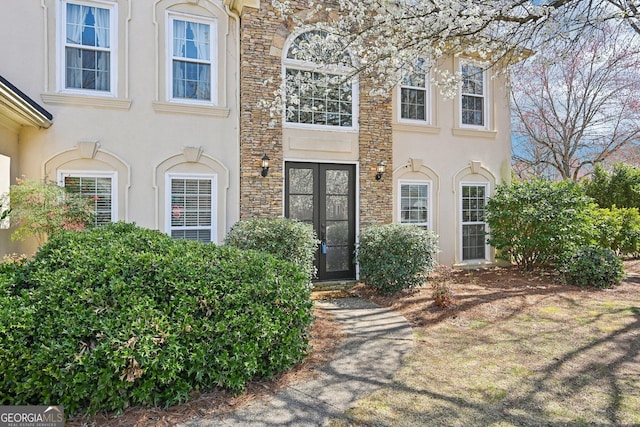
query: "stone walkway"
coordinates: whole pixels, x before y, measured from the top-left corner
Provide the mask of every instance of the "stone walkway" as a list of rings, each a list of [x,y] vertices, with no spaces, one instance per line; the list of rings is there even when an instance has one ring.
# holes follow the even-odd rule
[[[345,298],[315,302],[319,307],[330,312],[336,321],[340,323],[345,334],[345,340],[338,350],[336,357],[321,370],[316,378],[308,382],[293,384],[270,398],[253,402],[235,412],[222,417],[194,420],[182,425],[188,427],[220,426],[224,427],[241,426],[325,426],[331,417],[338,417],[348,409],[358,400],[391,381],[392,376],[400,366],[403,358],[413,347],[413,337],[411,327],[405,318],[391,310],[358,298]]]

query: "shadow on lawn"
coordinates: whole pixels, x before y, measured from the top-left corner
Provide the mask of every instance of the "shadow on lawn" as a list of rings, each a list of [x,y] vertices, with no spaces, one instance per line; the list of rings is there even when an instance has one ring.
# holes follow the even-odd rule
[[[640,363],[640,312],[635,312],[636,320],[624,327],[566,353],[561,358],[556,358],[536,374],[536,379],[531,381],[526,393],[511,397],[507,394],[505,398],[493,403],[486,403],[464,396],[464,392],[454,395],[442,393],[435,387],[428,389],[412,388],[405,383],[396,381],[393,385],[394,390],[411,395],[416,402],[425,397],[434,401],[432,412],[421,412],[417,409],[412,410],[403,407],[402,420],[422,422],[432,426],[447,425],[469,425],[480,426],[503,422],[519,426],[576,426],[594,425],[629,426],[638,424],[625,423],[624,410],[621,406],[624,392],[623,387],[620,383],[625,363]],[[588,415],[570,414],[580,421],[572,421],[546,413],[542,406],[550,398],[562,403],[581,394],[587,399],[591,398],[588,387],[597,384],[598,388],[609,391],[608,401],[597,411],[601,414],[600,421],[591,420]],[[562,384],[558,384],[558,375],[570,365],[580,363],[579,358],[587,353],[601,349],[606,346],[614,356],[584,365],[577,371],[572,370],[574,377],[564,377]],[[369,424],[359,422],[357,416],[346,413],[333,420],[340,425],[356,426]],[[635,380],[629,379],[637,390],[638,384],[638,376]],[[388,403],[392,408],[394,403],[390,399]],[[606,387],[602,385],[603,380],[607,383]],[[442,407],[447,407],[444,415]]]
[[[450,394],[437,389],[437,384],[428,384],[423,388],[413,388],[404,381],[394,383],[394,389],[414,396],[417,403],[421,397],[436,401],[428,403],[429,413],[403,408],[403,420],[417,420],[433,425],[482,425],[488,425],[502,421],[520,426],[531,425],[560,426],[595,425],[630,426],[628,419],[640,410],[640,303],[637,296],[640,276],[633,274],[626,280],[625,290],[618,296],[615,291],[587,290],[557,284],[547,276],[525,275],[508,270],[502,271],[458,274],[449,282],[457,301],[456,307],[443,310],[434,305],[430,288],[409,290],[395,296],[395,301],[370,294],[361,286],[355,289],[357,293],[403,313],[412,324],[430,334],[433,326],[445,322],[459,327],[462,320],[487,319],[495,327],[514,319],[536,313],[543,307],[575,310],[573,320],[579,320],[580,331],[576,331],[578,324],[559,320],[551,316],[546,320],[558,323],[554,333],[567,334],[593,331],[593,338],[588,338],[591,332],[577,337],[574,344],[569,341],[570,347],[551,356],[549,361],[538,353],[538,365],[525,384],[508,387],[503,398],[487,403],[477,399],[465,392]],[[520,342],[516,351],[535,350],[533,340],[538,332],[534,330],[521,335],[513,335],[513,341]],[[624,309],[614,304],[604,311],[593,310],[592,303],[607,304],[610,297],[624,304]],[[472,335],[475,340],[491,344],[492,336]],[[557,403],[561,415],[549,413],[549,403]],[[572,413],[572,403],[578,400],[585,410]],[[622,319],[625,323],[610,323],[606,316]],[[359,424],[346,413],[344,422]]]

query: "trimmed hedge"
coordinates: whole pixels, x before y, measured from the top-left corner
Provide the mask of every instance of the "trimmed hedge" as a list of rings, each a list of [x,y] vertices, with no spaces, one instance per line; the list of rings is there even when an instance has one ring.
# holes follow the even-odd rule
[[[32,260],[23,265],[0,268],[0,369],[4,376],[0,390],[0,405],[62,404],[70,415],[78,412],[119,411],[130,405],[171,405],[186,401],[192,391],[222,387],[238,393],[254,377],[268,377],[290,368],[306,356],[312,315],[308,277],[292,264],[261,253],[182,240],[174,240],[160,232],[139,228],[131,224],[118,223],[79,233],[62,233],[43,246]]]
[[[434,270],[436,265],[435,257],[438,251],[437,236],[432,232],[416,226],[393,223],[394,224],[376,225],[363,228],[360,233],[359,245],[356,256],[359,263],[361,279],[368,285],[375,287],[383,294],[390,294],[426,283],[428,274]]]
[[[319,243],[311,225],[293,219],[281,218],[269,218],[265,219],[254,219],[237,222],[226,235],[225,244],[242,249],[250,249],[265,252],[284,260],[292,262],[297,265],[311,278],[315,277],[316,271],[314,264],[316,248]]]

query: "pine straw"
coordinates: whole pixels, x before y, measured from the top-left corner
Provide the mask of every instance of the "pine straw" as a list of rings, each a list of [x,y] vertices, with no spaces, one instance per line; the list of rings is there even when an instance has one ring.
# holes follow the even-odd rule
[[[214,390],[210,392],[193,394],[189,402],[166,409],[160,408],[134,407],[128,408],[120,415],[105,413],[90,417],[78,417],[67,420],[66,425],[70,427],[100,426],[113,427],[159,427],[170,426],[196,418],[218,416],[238,409],[257,399],[268,397],[290,384],[306,381],[317,376],[317,369],[331,360],[342,338],[342,333],[339,326],[332,319],[328,312],[315,308],[314,313],[316,319],[312,327],[310,343],[312,350],[308,357],[300,364],[290,371],[277,376],[268,381],[255,380],[248,384],[243,394],[235,396],[224,390]],[[314,295],[315,299],[327,298],[327,295]]]

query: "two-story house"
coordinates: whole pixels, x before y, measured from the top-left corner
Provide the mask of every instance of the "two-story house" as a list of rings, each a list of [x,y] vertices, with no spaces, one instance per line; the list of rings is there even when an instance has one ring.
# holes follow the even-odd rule
[[[238,22],[221,1],[47,0],[37,1],[7,0],[0,5],[0,35],[4,41],[0,46],[0,75],[52,116],[42,123],[24,123],[5,114],[3,133],[0,137],[1,181],[5,185],[19,176],[52,180],[96,198],[97,223],[122,220],[165,231],[173,236],[221,242],[228,227],[239,219],[238,49]],[[27,250],[9,243],[8,231],[2,229],[0,237],[3,252]]]
[[[21,175],[52,179],[97,198],[98,221],[131,220],[142,226],[159,229],[175,237],[221,242],[226,231],[239,219],[280,216],[296,218],[313,224],[323,244],[318,252],[319,280],[355,278],[353,254],[360,228],[375,223],[396,222],[421,225],[440,235],[439,263],[451,265],[492,263],[495,255],[485,240],[484,205],[496,186],[510,177],[510,123],[508,91],[503,77],[495,77],[483,63],[461,57],[441,59],[438,67],[464,75],[461,89],[454,99],[445,98],[432,87],[429,73],[410,73],[387,98],[370,96],[371,81],[365,73],[345,82],[344,78],[315,94],[300,92],[305,80],[344,72],[338,66],[325,69],[298,54],[307,36],[318,33],[313,22],[300,26],[274,12],[269,1],[247,0],[42,0],[38,3],[8,0],[0,5],[0,34],[6,42],[0,48],[0,75],[14,88],[15,109],[24,109],[20,117],[0,107],[0,186]],[[285,93],[283,115],[273,118],[259,102],[271,99],[282,84]],[[0,253],[24,249],[9,243],[8,230],[0,230]]]
[[[495,253],[486,243],[487,226],[484,222],[484,205],[499,183],[510,179],[510,130],[509,93],[504,76],[493,75],[487,64],[463,57],[443,58],[438,65],[439,69],[462,73],[463,81],[458,95],[452,99],[443,96],[432,86],[430,74],[417,72],[408,74],[387,99],[370,96],[371,79],[364,73],[346,83],[341,79],[334,79],[334,87],[313,93],[302,93],[300,87],[322,75],[341,74],[340,66],[324,69],[310,61],[311,55],[299,55],[306,39],[319,33],[313,22],[295,25],[296,20],[284,19],[263,2],[259,9],[245,8],[241,20],[240,122],[241,176],[241,219],[260,215],[284,215],[312,223],[324,245],[317,256],[320,279],[354,277],[353,253],[359,229],[369,224],[391,222],[414,224],[433,230],[439,237],[440,248],[439,262],[448,265],[480,265],[494,262]],[[276,126],[270,125],[268,113],[259,107],[260,101],[273,95],[282,80],[285,87],[285,109]],[[271,159],[268,176],[260,177],[258,165],[264,155]],[[299,17],[309,16],[306,10],[300,10]],[[272,83],[264,81],[275,76]]]

